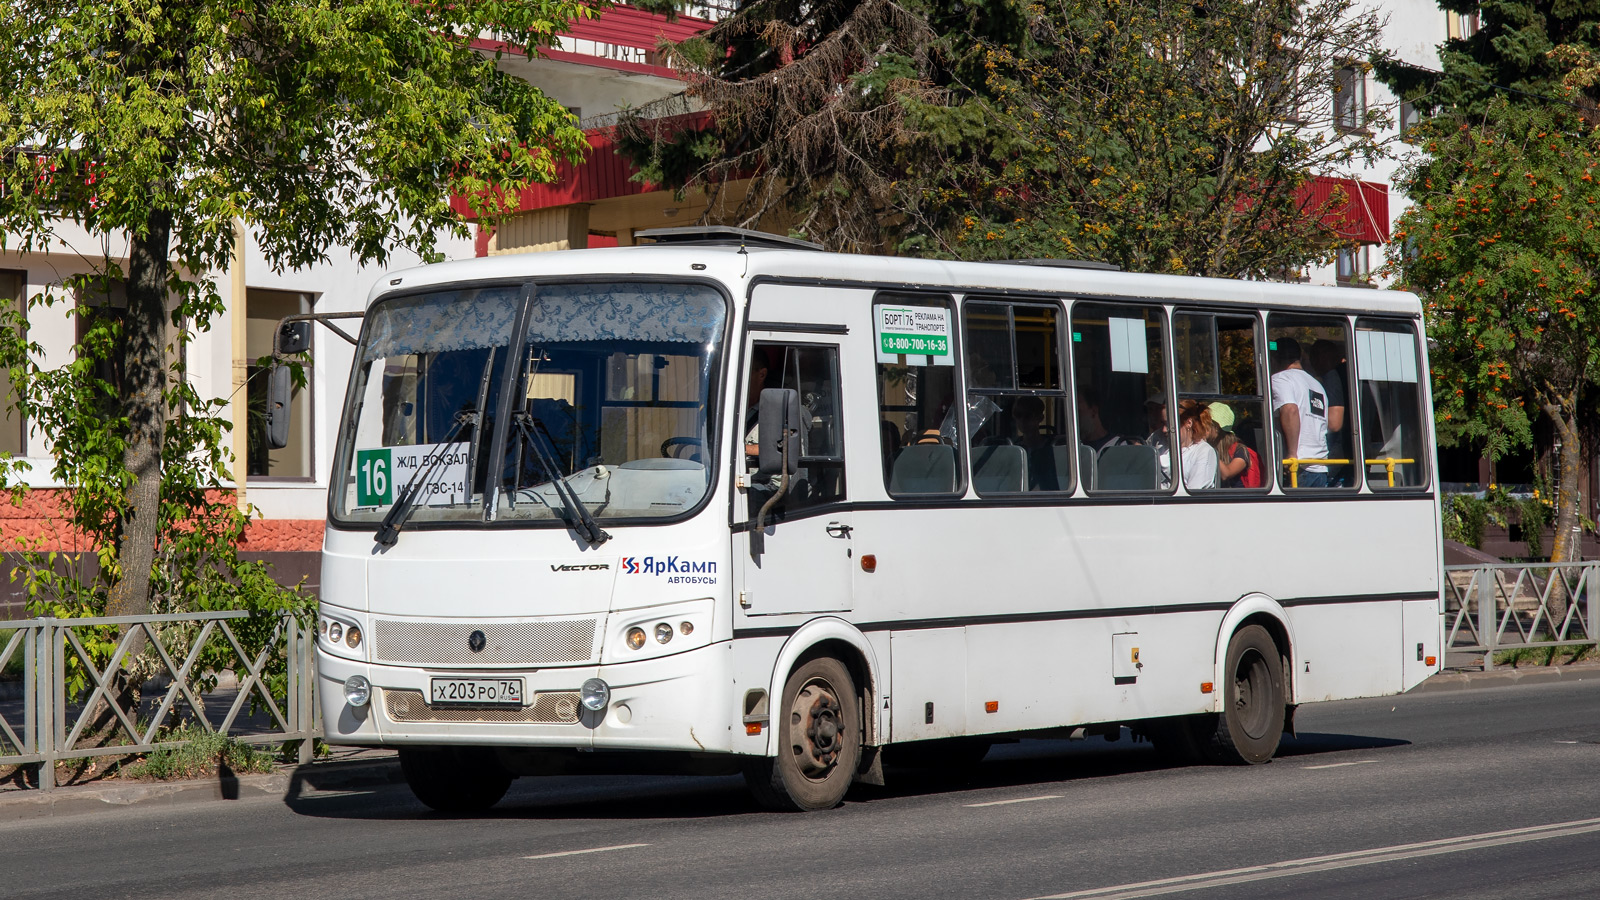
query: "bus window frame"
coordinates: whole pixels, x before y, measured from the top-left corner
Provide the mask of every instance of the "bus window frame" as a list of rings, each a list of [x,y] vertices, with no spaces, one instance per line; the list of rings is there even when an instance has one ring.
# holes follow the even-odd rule
[[[953,364],[952,387],[953,394],[952,409],[965,409],[964,377],[965,351],[960,320],[965,294],[955,291],[922,291],[908,287],[875,290],[869,302],[869,309],[885,302],[934,303],[944,306],[952,320],[950,335]],[[953,446],[958,455],[955,468],[958,481],[954,491],[933,493],[895,493],[891,488],[892,467],[885,467],[880,451],[878,465],[884,496],[894,503],[913,503],[921,501],[950,501],[965,498],[970,486],[965,457],[968,441],[965,415],[956,415],[957,436]],[[877,360],[877,326],[874,322],[871,349],[875,420],[882,423],[884,410],[879,368],[885,364]]]
[[[726,425],[730,392],[727,382],[728,367],[736,354],[730,343],[738,337],[742,310],[726,283],[711,277],[648,273],[583,275],[550,275],[449,280],[435,283],[408,285],[379,293],[367,302],[362,312],[369,313],[378,303],[413,296],[473,289],[514,286],[538,288],[543,285],[639,283],[706,286],[716,292],[724,302],[724,319],[721,340],[712,368],[706,373],[708,401],[703,417],[709,431],[713,422]],[[366,322],[364,318],[347,380],[330,473],[324,517],[328,527],[347,532],[372,532],[377,524],[340,519],[336,514],[335,491],[345,491],[349,459],[344,456],[346,432],[355,425],[352,419],[359,398],[354,394],[361,367],[360,353],[366,338]],[[468,521],[407,521],[405,531],[439,531],[556,530],[570,528],[563,520],[509,519],[484,520],[480,518]],[[707,509],[722,487],[724,465],[711,465],[706,490],[695,506],[672,515],[632,518],[622,522],[605,522],[608,527],[666,526],[693,519]],[[742,358],[742,342],[736,353]],[[742,432],[730,437],[742,440]]]
[[[1181,402],[1182,398],[1177,390],[1176,319],[1179,315],[1204,316],[1212,319],[1225,318],[1248,319],[1254,323],[1254,363],[1257,382],[1261,393],[1258,398],[1262,406],[1264,440],[1269,450],[1275,440],[1272,436],[1270,378],[1270,364],[1266,351],[1266,334],[1265,309],[1261,307],[1238,309],[1231,307],[1184,305],[1172,305],[1168,310],[1171,323],[1168,340],[1173,342],[1172,353],[1172,375],[1174,404]],[[1263,477],[1263,485],[1256,487],[1218,487],[1199,492],[1191,492],[1185,487],[1182,495],[1190,497],[1202,496],[1211,499],[1221,496],[1227,497],[1254,498],[1280,494],[1276,480]],[[1231,403],[1231,399],[1242,395],[1216,394],[1216,399]],[[1257,452],[1259,465],[1266,467],[1258,447]],[[1186,396],[1207,396],[1191,393]]]
[[[971,293],[960,295],[957,310],[962,351],[956,362],[960,370],[961,402],[965,409],[969,390],[978,396],[1011,397],[1033,396],[1045,401],[1055,400],[1062,403],[1065,415],[1062,424],[1075,448],[1077,431],[1073,398],[1074,377],[1066,333],[1071,328],[1066,298],[1039,298]],[[1050,308],[1056,311],[1056,350],[1062,387],[1054,389],[1027,389],[1016,386],[1018,370],[1014,313],[1008,311],[1013,388],[974,388],[969,384],[970,374],[965,348],[969,345],[966,310],[969,303],[999,305],[1012,309],[1016,307]],[[1056,489],[995,492],[978,492],[972,468],[976,448],[972,446],[964,420],[960,425],[965,452],[966,484],[972,487],[971,493],[975,499],[998,498],[1019,501],[1057,501],[1079,496],[1078,455],[1072,452],[1068,471],[1069,487]]]
[[[1079,305],[1156,309],[1159,313],[1163,332],[1161,343],[1164,372],[1160,389],[1166,399],[1169,435],[1168,445],[1170,483],[1165,487],[1145,490],[1123,489],[1091,489],[1078,472],[1078,461],[1075,453],[1073,465],[1076,490],[1071,496],[1089,498],[1123,497],[1134,498],[1168,498],[1176,496],[1182,476],[1173,474],[1179,465],[1175,439],[1177,419],[1175,367],[1175,349],[1172,342],[1172,312],[1178,302],[1167,298],[1129,297],[1073,296],[1068,304],[1066,326],[1063,330],[1064,336],[1072,334]],[[1082,433],[1077,415],[1077,352],[1074,341],[1067,337],[1068,353],[1067,364],[1071,374],[1070,391],[1073,436]]]
[[[1361,372],[1355,358],[1353,337],[1359,324],[1363,320],[1402,326],[1408,330],[1419,375],[1418,387],[1419,421],[1430,423],[1423,431],[1427,436],[1416,465],[1422,467],[1423,476],[1419,484],[1390,487],[1386,483],[1375,488],[1362,451],[1362,493],[1380,496],[1431,492],[1436,447],[1436,433],[1431,421],[1432,410],[1427,393],[1431,390],[1426,358],[1418,336],[1424,332],[1418,319],[1390,315],[1353,313],[1349,315],[1352,340],[1350,367],[1354,375],[1355,389],[1350,393],[1357,424],[1362,414],[1360,393]]]
[[[1354,320],[1358,314],[1344,310],[1319,310],[1273,306],[1257,308],[1264,322],[1262,353],[1266,356],[1266,381],[1268,420],[1272,449],[1276,451],[1280,433],[1275,421],[1277,411],[1272,405],[1271,382],[1271,330],[1274,316],[1295,319],[1337,319],[1343,323],[1346,358],[1346,434],[1350,436],[1353,450],[1360,443],[1359,408],[1353,404],[1351,383],[1354,372]],[[1353,483],[1345,486],[1305,487],[1291,486],[1277,455],[1271,458],[1275,493],[1292,498],[1303,496],[1316,498],[1345,497],[1370,494],[1365,477],[1365,466],[1351,463]],[[1310,347],[1302,347],[1303,354],[1309,354]]]

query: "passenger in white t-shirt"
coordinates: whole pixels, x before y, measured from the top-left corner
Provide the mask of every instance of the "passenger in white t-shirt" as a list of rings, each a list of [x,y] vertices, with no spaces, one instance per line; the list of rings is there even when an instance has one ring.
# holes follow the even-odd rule
[[[1218,487],[1218,457],[1214,447],[1207,441],[1213,426],[1213,418],[1207,404],[1199,400],[1187,399],[1179,403],[1178,432],[1181,445],[1180,454],[1181,475],[1186,489],[1192,491],[1209,489]]]
[[[1279,338],[1274,356],[1274,373],[1271,380],[1273,410],[1283,438],[1281,447],[1295,459],[1328,459],[1328,395],[1322,383],[1302,368],[1300,344],[1292,338]],[[1326,487],[1328,483],[1328,467],[1323,464],[1302,464],[1298,468],[1297,483],[1299,487]]]

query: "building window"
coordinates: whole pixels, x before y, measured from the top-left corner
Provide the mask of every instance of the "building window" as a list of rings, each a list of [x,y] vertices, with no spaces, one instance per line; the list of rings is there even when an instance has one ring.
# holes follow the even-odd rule
[[[280,320],[286,316],[311,312],[315,297],[305,293],[258,289],[249,289],[246,298],[246,356],[250,363],[248,370],[248,440],[247,477],[310,479],[314,476],[312,444],[312,399],[310,390],[296,390],[293,395],[288,445],[281,449],[269,449],[266,438],[266,414],[269,371],[256,362],[272,354],[274,335]],[[306,366],[307,386],[313,376],[313,367]]]
[[[1336,273],[1336,281],[1342,285],[1366,285],[1370,279],[1370,249],[1368,245],[1361,245],[1357,247],[1337,250]]]
[[[1351,63],[1335,70],[1333,105],[1335,127],[1341,130],[1356,130],[1365,127],[1367,106],[1365,70],[1359,64]]]
[[[1452,39],[1465,39],[1471,37],[1479,31],[1481,26],[1479,12],[1475,11],[1470,13],[1446,12],[1447,26],[1447,38]]]
[[[26,449],[26,431],[24,418],[14,410],[15,398],[11,395],[12,383],[9,370],[0,367],[0,451],[15,456],[24,456]],[[26,272],[13,270],[0,270],[0,303],[26,311],[27,285]],[[23,338],[27,337],[24,329]]]
[[[1420,123],[1420,114],[1416,106],[1411,101],[1400,101],[1398,113],[1398,120],[1399,134],[1403,138]]]

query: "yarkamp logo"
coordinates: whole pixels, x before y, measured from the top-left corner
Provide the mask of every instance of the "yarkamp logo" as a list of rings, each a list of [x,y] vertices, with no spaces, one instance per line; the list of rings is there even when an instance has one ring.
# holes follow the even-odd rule
[[[583,564],[579,565],[565,564],[557,565],[553,563],[550,567],[552,572],[604,571],[610,569],[609,564]]]
[[[640,574],[666,577],[667,583],[709,584],[716,583],[717,563],[713,561],[694,561],[672,556],[661,558],[651,556],[642,558],[626,557],[621,559],[623,574]]]

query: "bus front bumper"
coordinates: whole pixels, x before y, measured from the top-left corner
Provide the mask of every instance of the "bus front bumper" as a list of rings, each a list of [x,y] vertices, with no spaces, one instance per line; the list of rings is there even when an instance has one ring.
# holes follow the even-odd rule
[[[366,746],[479,746],[700,751],[705,752],[760,752],[744,738],[733,690],[731,642],[721,642],[670,656],[635,662],[531,670],[457,671],[380,665],[337,657],[318,648],[318,696],[327,743]],[[433,678],[523,678],[525,704],[519,708],[446,706],[427,703]],[[608,704],[596,713],[581,707],[579,689],[591,677],[604,680],[611,690]],[[370,699],[359,707],[346,702],[344,682],[358,674],[371,684]]]

